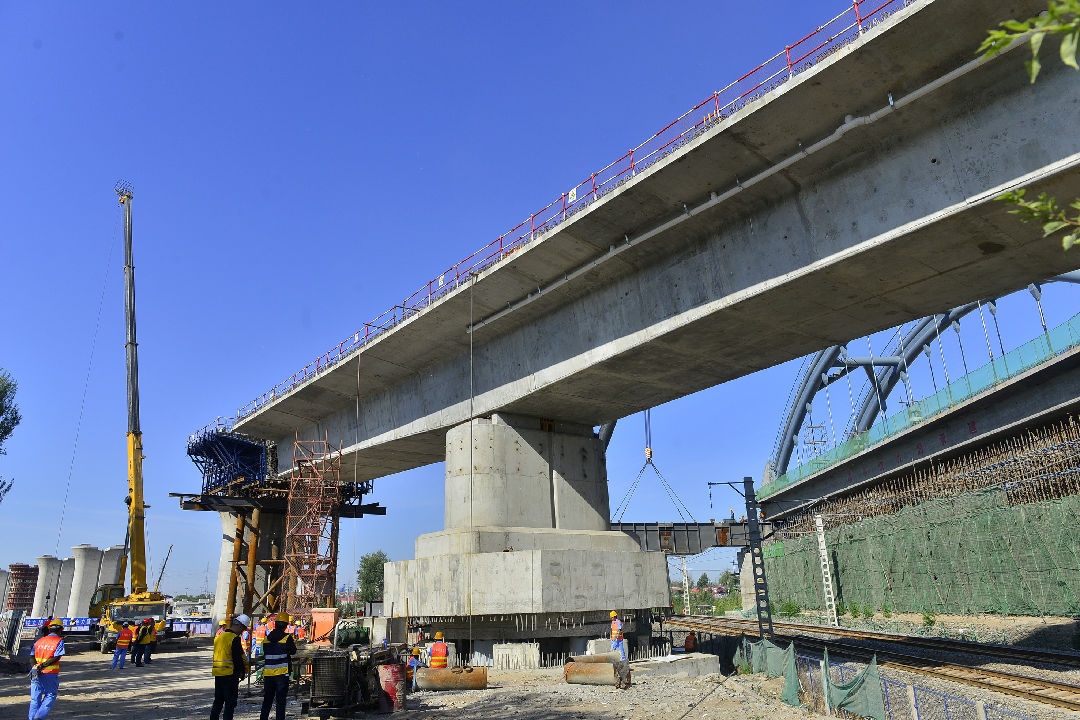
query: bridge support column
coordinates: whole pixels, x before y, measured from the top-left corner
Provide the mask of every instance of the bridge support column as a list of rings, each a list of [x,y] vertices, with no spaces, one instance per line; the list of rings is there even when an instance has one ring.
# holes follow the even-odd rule
[[[668,581],[664,554],[643,552],[637,542],[626,533],[609,531],[609,504],[602,442],[589,427],[554,424],[531,418],[497,414],[452,428],[446,438],[446,468],[445,531],[419,536],[414,559],[385,565],[384,606],[409,607],[411,616],[437,622],[449,639],[468,632],[470,614],[474,639],[528,639],[602,635],[607,626],[609,610],[618,610],[626,619],[641,618],[648,609],[668,605]]]
[[[283,566],[276,548],[284,548],[285,515],[261,512],[255,544],[253,585],[249,593],[247,585],[251,565],[252,525],[250,514],[246,515],[242,531],[243,535],[239,548],[235,548],[235,538],[237,534],[238,518],[236,513],[219,512],[222,525],[221,548],[213,614],[214,623],[233,615],[248,611],[262,616],[267,613],[266,593],[268,589],[280,576]],[[232,593],[232,608],[229,607],[230,580],[235,580],[236,592]],[[281,595],[280,582],[271,593],[276,601]]]

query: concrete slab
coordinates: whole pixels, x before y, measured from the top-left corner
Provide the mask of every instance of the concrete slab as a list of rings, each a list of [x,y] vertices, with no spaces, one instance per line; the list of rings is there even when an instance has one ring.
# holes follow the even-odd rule
[[[677,676],[696,677],[720,673],[719,661],[718,656],[700,653],[690,653],[682,655],[676,655],[645,661],[638,661],[631,663],[632,673],[649,676]]]

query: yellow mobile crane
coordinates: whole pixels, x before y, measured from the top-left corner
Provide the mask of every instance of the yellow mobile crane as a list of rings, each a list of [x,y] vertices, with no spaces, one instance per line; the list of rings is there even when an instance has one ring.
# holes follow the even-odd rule
[[[128,492],[125,501],[128,507],[128,522],[124,552],[116,583],[99,586],[90,602],[88,617],[99,619],[97,625],[102,652],[107,652],[113,647],[122,622],[127,621],[133,626],[150,617],[159,631],[164,630],[168,608],[165,596],[159,592],[160,579],[152,592],[147,587],[144,523],[144,505],[142,462],[144,458],[139,417],[139,400],[131,210],[133,191],[130,185],[119,183],[115,188],[123,211],[125,255],[124,277],[125,295],[127,393],[128,424],[127,439]],[[130,594],[124,595],[124,582],[129,556],[131,572]]]

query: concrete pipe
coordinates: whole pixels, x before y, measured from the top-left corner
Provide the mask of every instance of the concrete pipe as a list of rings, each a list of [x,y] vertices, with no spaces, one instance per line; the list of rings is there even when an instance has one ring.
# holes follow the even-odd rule
[[[124,555],[124,545],[117,545],[106,548],[103,552],[99,571],[96,582],[96,586],[119,584],[119,574],[121,561]]]
[[[487,667],[470,667],[468,668],[418,668],[415,672],[415,680],[417,688],[427,690],[454,690],[487,689]]]
[[[572,663],[605,663],[614,664],[622,661],[622,655],[618,652],[611,652],[602,654],[588,655],[578,655],[569,657]]]
[[[564,678],[567,683],[606,686],[615,686],[619,683],[614,665],[607,663],[585,663],[569,662],[564,667]]]
[[[44,618],[50,614],[49,609],[56,592],[56,586],[60,571],[61,561],[53,555],[46,555],[35,558],[39,569],[33,605],[31,612],[31,618]]]
[[[85,544],[72,547],[74,558],[74,576],[72,581],[71,592],[66,610],[68,617],[86,617],[89,609],[89,602],[96,588],[103,555],[102,551],[94,546]]]
[[[73,556],[62,560],[60,572],[56,588],[49,613],[57,617],[66,617],[73,582],[75,561]]]

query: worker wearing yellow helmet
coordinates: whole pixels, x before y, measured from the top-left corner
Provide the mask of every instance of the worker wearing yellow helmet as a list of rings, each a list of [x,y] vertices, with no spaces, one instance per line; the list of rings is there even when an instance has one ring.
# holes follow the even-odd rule
[[[31,669],[31,699],[28,718],[46,718],[58,695],[60,659],[66,654],[62,637],[63,622],[60,618],[50,619],[46,626],[46,634],[37,640],[33,646],[34,664]]]
[[[429,652],[429,667],[433,669],[444,669],[447,667],[448,647],[444,640],[443,632],[437,631],[434,636],[435,641],[431,646]]]
[[[406,664],[406,687],[407,691],[413,691],[416,689],[415,684],[415,673],[416,669],[423,667],[420,650],[419,648],[414,647]]]
[[[611,623],[611,648],[612,652],[616,651],[620,652],[623,660],[626,661],[626,655],[624,643],[623,624],[616,611],[610,611]]]
[[[275,618],[274,628],[267,635],[263,644],[263,675],[264,694],[260,720],[268,720],[271,707],[276,705],[276,720],[284,720],[286,703],[289,686],[290,657],[297,652],[292,633],[286,633],[291,620],[287,613],[281,612]]]

